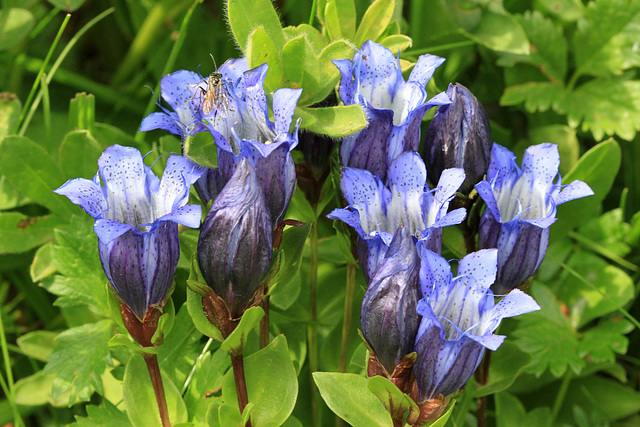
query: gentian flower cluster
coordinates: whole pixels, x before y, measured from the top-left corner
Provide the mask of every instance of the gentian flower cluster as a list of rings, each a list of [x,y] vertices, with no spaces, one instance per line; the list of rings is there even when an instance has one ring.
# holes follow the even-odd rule
[[[182,156],[169,156],[162,179],[158,179],[148,166],[144,164],[142,154],[134,148],[115,145],[106,149],[98,161],[98,172],[93,180],[81,178],[69,180],[54,192],[67,197],[95,219],[94,229],[97,235],[101,262],[107,278],[124,304],[142,321],[150,308],[164,305],[172,286],[179,255],[178,224],[193,228],[200,227],[201,209],[198,205],[187,205],[190,187],[205,171]]]
[[[557,145],[546,143],[529,147],[525,152],[522,162],[522,168],[518,167],[515,155],[506,148],[494,143],[486,179],[474,186],[487,205],[480,222],[478,243],[480,248],[499,248],[497,278],[493,288],[495,294],[503,294],[520,285],[537,271],[545,256],[549,237],[549,228],[556,220],[556,207],[565,202],[594,194],[590,187],[582,181],[575,181],[563,187],[558,170],[560,159]]]

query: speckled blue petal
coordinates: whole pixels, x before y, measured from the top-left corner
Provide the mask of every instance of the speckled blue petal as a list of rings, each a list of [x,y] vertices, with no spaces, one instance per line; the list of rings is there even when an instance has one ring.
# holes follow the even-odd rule
[[[143,234],[143,241],[142,262],[144,271],[146,302],[147,307],[161,302],[165,297],[172,285],[180,254],[178,231],[178,227],[176,223],[169,221],[164,221],[152,232]],[[199,209],[199,206],[192,206]]]
[[[78,178],[69,180],[53,192],[68,197],[74,204],[78,205],[88,214],[94,218],[99,218],[101,214],[107,210],[108,206],[107,201],[102,191],[102,187],[93,181],[82,178]]]
[[[198,73],[186,70],[181,70],[166,75],[161,78],[161,91],[162,97],[173,110],[179,113],[184,111],[185,117],[187,109],[193,116],[199,108],[199,95],[197,87],[201,84],[205,85],[203,79]]]
[[[184,135],[184,128],[179,125],[179,118],[176,113],[153,112],[147,116],[142,121],[138,132],[145,132],[157,129],[163,129],[175,135]]]
[[[378,225],[384,219],[386,204],[390,197],[389,190],[384,187],[380,181],[376,179],[369,171],[353,168],[344,168],[341,177],[341,187],[343,195],[350,206],[359,211],[363,230],[368,233],[376,229]]]
[[[417,82],[424,87],[432,77],[435,71],[441,64],[445,62],[445,59],[431,54],[426,54],[419,57],[409,77],[409,81],[413,81]]]
[[[341,79],[338,90],[341,101],[346,105],[350,105],[354,104],[354,95],[356,91],[355,84],[353,78],[353,64],[351,60],[347,59],[336,59],[331,61],[337,67],[341,74]]]
[[[292,119],[298,100],[302,93],[302,89],[296,89],[282,88],[275,91],[273,97],[273,106],[275,129],[277,134],[289,133]]]
[[[177,223],[185,226],[191,228],[199,228],[202,215],[202,208],[198,205],[187,205],[176,209],[169,213],[161,217],[157,221],[169,221]]]
[[[129,231],[133,231],[137,235],[142,233],[134,226],[107,219],[98,219],[94,224],[94,231],[102,243],[107,244]]]
[[[563,187],[559,193],[553,197],[556,205],[559,205],[568,201],[580,198],[589,196],[594,195],[593,190],[585,183],[581,181],[577,180],[570,184]]]
[[[195,163],[186,157],[173,155],[167,160],[167,164],[158,188],[153,191],[153,203],[155,212],[157,217],[163,216],[185,205],[188,201],[190,187],[205,173],[205,168]]]
[[[398,61],[390,50],[383,46],[369,40],[364,43],[361,50],[354,57],[355,68],[354,71],[356,82],[358,86],[358,94],[364,104],[376,108],[391,108],[393,97],[398,87],[404,82]]]
[[[501,189],[505,182],[511,182],[513,178],[514,174],[519,174],[520,169],[516,163],[516,157],[514,153],[502,146],[496,143],[492,145],[491,160],[487,172],[487,181],[489,181],[494,189]]]

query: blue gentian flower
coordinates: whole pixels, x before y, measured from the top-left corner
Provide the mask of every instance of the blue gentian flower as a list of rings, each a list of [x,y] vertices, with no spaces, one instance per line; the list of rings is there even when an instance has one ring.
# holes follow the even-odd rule
[[[462,388],[481,362],[485,349],[496,350],[504,340],[505,336],[493,335],[502,319],[541,309],[530,296],[519,290],[514,290],[496,304],[490,287],[496,278],[497,249],[480,250],[465,256],[458,264],[457,277],[453,277],[450,266],[446,259],[430,251],[419,242],[418,249],[421,257],[420,285],[423,298],[419,301],[417,310],[422,318],[416,338],[414,350],[418,356],[414,369],[419,393],[419,403],[436,397],[441,394],[446,397]]]
[[[462,193],[467,194],[472,190],[474,185],[483,179],[489,164],[492,141],[490,131],[489,119],[483,107],[469,90],[461,84],[454,85],[450,84],[447,92],[452,104],[440,106],[430,124],[425,138],[424,151],[424,158],[431,177],[434,183],[439,178],[443,170],[456,167],[465,169],[466,179],[460,189]]]
[[[416,312],[419,295],[418,276],[420,263],[413,238],[408,232],[407,227],[401,227],[396,233],[384,258],[373,273],[370,284],[364,296],[361,311],[361,326],[363,334],[374,352],[379,362],[390,375],[406,354],[411,353],[419,323],[419,317]]]
[[[198,243],[197,255],[201,271],[206,282],[227,305],[232,318],[240,317],[261,283],[271,265],[273,231],[272,233],[270,214],[254,168],[248,160],[242,159],[230,180],[213,202],[208,213],[203,222]]]
[[[427,102],[425,87],[437,67],[443,63],[445,59],[431,55],[421,55],[415,65],[406,83],[403,78],[399,61],[388,48],[368,40],[354,56],[353,60],[341,59],[333,61],[342,74],[339,89],[340,100],[346,105],[358,104],[363,107],[369,123],[367,128],[357,134],[344,138],[340,151],[342,166],[365,169],[378,176],[386,183],[388,166],[402,151],[418,151],[420,140],[420,124],[427,110],[432,107],[449,103],[448,97],[443,93],[437,95]]]
[[[148,166],[144,164],[142,155],[136,148],[113,145],[105,150],[98,161],[98,172],[93,180],[81,178],[69,180],[54,192],[67,197],[95,219],[94,229],[98,237],[99,251],[103,268],[108,279],[121,299],[140,320],[144,319],[147,309],[163,303],[172,285],[179,255],[178,223],[193,228],[200,227],[201,209],[198,205],[187,205],[190,187],[202,174],[203,170],[183,156],[169,156],[162,179],[158,179]]]
[[[358,253],[365,277],[369,278],[384,256],[396,231],[402,226],[406,226],[409,233],[419,240],[426,240],[428,247],[437,252],[441,252],[441,228],[450,225],[458,224],[464,220],[466,213],[464,207],[448,213],[449,203],[464,180],[464,173],[462,169],[450,169],[443,172],[437,187],[431,191],[426,184],[427,172],[424,163],[418,154],[413,152],[403,152],[389,165],[388,186],[384,184],[381,178],[366,170],[353,168],[344,168],[341,177],[341,189],[348,206],[343,209],[336,209],[327,216],[332,219],[341,220],[355,229],[359,236]]]
[[[529,147],[524,153],[521,170],[516,163],[516,156],[506,148],[494,143],[486,180],[474,186],[487,205],[481,218],[479,232],[479,248],[498,248],[498,275],[492,290],[497,294],[503,294],[520,285],[537,271],[545,255],[549,237],[549,228],[556,220],[556,207],[562,203],[594,194],[591,188],[583,181],[575,181],[563,187],[558,170],[560,160],[557,144],[545,143]]]

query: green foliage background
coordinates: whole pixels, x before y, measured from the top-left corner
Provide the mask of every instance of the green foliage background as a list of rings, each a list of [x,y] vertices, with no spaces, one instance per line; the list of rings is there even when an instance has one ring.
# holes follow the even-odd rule
[[[104,0],[4,0],[0,12],[0,222],[1,379],[0,426],[10,422],[19,414],[27,425],[143,425],[145,403],[150,398],[131,348],[106,344],[115,333],[123,331],[99,261],[91,221],[79,208],[51,192],[71,177],[93,177],[101,150],[117,142],[160,154],[180,151],[180,141],[159,131],[136,134],[142,117],[157,108],[151,99],[162,74],[184,68],[210,74],[212,53],[218,64],[245,51],[255,65],[287,43],[280,58],[282,74],[269,74],[268,89],[296,83],[309,86],[298,112],[304,128],[337,136],[358,127],[358,111],[351,111],[351,128],[317,105],[333,88],[314,74],[315,70],[337,78],[315,44],[324,26],[327,39],[336,42],[333,48],[346,54],[373,34],[391,48],[399,48],[405,65],[427,52],[447,58],[426,90],[431,96],[446,89],[450,81],[466,85],[488,110],[494,140],[520,154],[530,145],[549,141],[560,145],[562,181],[585,180],[597,195],[560,207],[547,257],[530,289],[543,310],[503,324],[499,332],[510,337],[491,359],[490,383],[478,388],[472,380],[458,400],[447,425],[474,425],[474,397],[491,394],[489,423],[500,426],[525,425],[632,426],[640,424],[640,351],[638,281],[640,226],[640,77],[640,0],[422,0],[383,2],[370,28],[360,25],[370,1],[331,0],[319,0],[310,30],[311,0],[280,0],[273,3],[279,15],[271,14],[264,1]],[[307,350],[309,246],[304,235],[285,235],[284,254],[294,260],[271,298],[272,345],[259,352],[254,335],[248,340],[247,375],[255,376],[253,410],[264,418],[253,425],[311,426],[312,383]],[[338,377],[346,268],[343,239],[324,216],[336,203],[331,181],[325,202],[315,211],[298,191],[287,216],[306,222],[319,221],[319,270],[318,295],[319,373],[315,381],[333,413],[348,414],[353,425],[389,424],[371,414],[385,413],[372,393],[378,386],[357,375],[364,372],[366,351],[357,335],[359,316],[353,318],[347,371],[354,376]],[[176,314],[173,330],[159,350],[160,364],[167,382],[172,420],[224,425],[240,422],[226,353],[204,340],[188,314],[186,284],[198,231],[181,233],[182,254],[173,297]],[[446,230],[445,239],[447,258],[461,257],[463,244],[456,230]],[[365,282],[358,271],[354,312],[358,313]],[[322,425],[335,425],[335,417],[328,407],[320,406]],[[206,140],[191,153],[207,161]],[[254,33],[247,16],[264,25],[264,31]],[[273,407],[273,396],[280,397],[281,406]],[[267,384],[274,392],[259,394]],[[278,34],[278,18],[285,30]]]

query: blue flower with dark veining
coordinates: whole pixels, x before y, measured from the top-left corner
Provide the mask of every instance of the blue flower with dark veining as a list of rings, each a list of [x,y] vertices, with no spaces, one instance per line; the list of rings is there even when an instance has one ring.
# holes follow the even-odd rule
[[[494,334],[502,319],[541,309],[530,296],[519,290],[514,290],[496,304],[490,287],[496,278],[497,249],[480,250],[465,256],[458,264],[457,276],[453,277],[450,266],[446,259],[430,251],[419,242],[418,249],[421,257],[420,284],[423,299],[419,301],[417,310],[422,318],[416,338],[414,350],[418,356],[414,369],[419,392],[419,403],[436,397],[441,394],[447,396],[462,388],[481,362],[485,349],[496,350],[506,337]]]
[[[389,49],[372,41],[367,41],[354,56],[353,60],[341,59],[332,61],[341,72],[339,91],[341,101],[346,105],[358,104],[363,107],[369,123],[367,128],[357,134],[344,138],[340,151],[342,166],[365,169],[379,176],[386,183],[388,166],[402,151],[418,151],[420,140],[420,124],[427,110],[432,107],[449,103],[448,97],[443,93],[437,95],[427,102],[425,87],[437,67],[443,63],[445,59],[431,55],[421,55],[406,82],[402,75],[399,59],[395,57]]]
[[[419,240],[426,240],[429,248],[437,252],[441,252],[441,228],[450,225],[458,224],[464,220],[467,212],[462,208],[447,213],[449,203],[464,180],[464,173],[462,169],[450,169],[443,172],[437,187],[430,191],[427,185],[427,173],[424,163],[418,154],[413,152],[403,152],[390,165],[387,185],[377,176],[366,170],[351,168],[344,168],[341,177],[341,189],[348,206],[343,209],[336,209],[327,216],[332,219],[341,220],[355,229],[359,236],[358,253],[365,277],[369,278],[384,256],[396,231],[402,226],[406,226],[409,233]]]
[[[256,173],[251,163],[245,159],[240,162],[231,178],[212,204],[208,213],[203,222],[198,243],[197,255],[201,271],[206,282],[226,303],[233,318],[240,317],[255,293],[270,267],[272,252],[272,232],[270,216],[266,201],[258,182]]]
[[[178,223],[195,229],[200,226],[201,208],[196,205],[187,205],[190,187],[204,171],[189,160],[181,156],[169,156],[162,179],[158,179],[148,166],[144,164],[142,155],[136,148],[113,145],[105,150],[98,161],[98,172],[93,180],[81,178],[69,180],[54,192],[67,197],[95,219],[94,229],[98,237],[100,257],[106,276],[122,300],[140,320],[144,318],[148,308],[162,303],[172,285],[179,256]]]
[[[489,164],[492,141],[490,131],[489,119],[483,107],[469,90],[461,84],[454,85],[450,84],[447,92],[452,104],[440,106],[430,124],[425,138],[424,151],[424,159],[432,179],[437,181],[444,169],[456,167],[465,169],[466,178],[464,182],[459,191],[467,195],[472,189],[474,185],[483,179]]]
[[[563,186],[558,171],[560,159],[557,144],[545,143],[529,147],[525,152],[522,162],[522,169],[517,166],[515,154],[498,144],[493,144],[491,160],[486,179],[474,186],[487,205],[481,218],[478,243],[480,248],[498,248],[498,275],[492,290],[497,294],[503,294],[520,285],[537,271],[546,253],[549,236],[549,228],[556,220],[556,207],[562,203],[594,194],[591,188],[583,181],[575,181],[568,185]]]
[[[391,374],[406,354],[411,353],[419,323],[419,317],[416,311],[419,295],[418,276],[420,263],[414,240],[405,227],[401,227],[397,231],[385,256],[372,275],[371,282],[364,296],[361,309],[361,323],[362,333],[373,350],[380,364]]]

